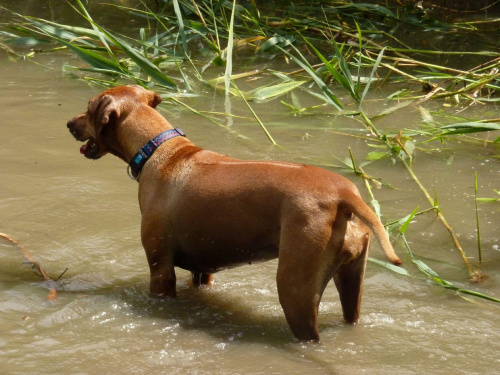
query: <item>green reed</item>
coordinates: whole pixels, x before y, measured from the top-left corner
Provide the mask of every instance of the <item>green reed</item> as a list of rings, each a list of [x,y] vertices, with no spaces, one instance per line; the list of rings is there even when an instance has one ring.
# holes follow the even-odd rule
[[[457,30],[472,32],[482,25],[471,22],[450,25],[423,17],[417,9],[401,8],[394,12],[386,7],[369,4],[354,4],[348,1],[331,1],[326,6],[300,2],[287,9],[273,9],[268,5],[258,5],[252,0],[248,8],[236,1],[192,0],[172,0],[172,7],[154,10],[145,1],[142,8],[113,7],[149,20],[149,27],[141,29],[137,38],[119,34],[95,23],[81,1],[77,0],[76,12],[89,23],[89,27],[76,27],[13,13],[17,20],[8,25],[1,40],[21,40],[27,36],[39,44],[49,41],[71,51],[86,63],[87,67],[65,67],[81,74],[80,78],[105,85],[112,85],[130,81],[158,90],[162,96],[224,128],[217,118],[220,114],[199,111],[183,102],[184,95],[198,95],[200,85],[209,85],[243,101],[270,141],[277,144],[258,116],[258,101],[279,98],[299,88],[317,99],[319,104],[302,109],[282,101],[294,114],[317,113],[317,108],[331,107],[336,115],[354,117],[377,138],[382,150],[368,154],[370,160],[394,156],[415,182],[450,235],[455,246],[459,250],[470,278],[480,280],[484,276],[472,267],[454,231],[445,218],[435,198],[430,195],[412,168],[414,144],[411,140],[417,135],[429,142],[436,140],[452,141],[458,137],[463,140],[477,141],[472,135],[487,132],[498,135],[500,118],[473,120],[444,115],[441,122],[434,121],[424,129],[401,130],[390,136],[378,129],[373,120],[412,106],[422,108],[423,116],[433,116],[422,107],[429,100],[465,102],[469,105],[496,102],[500,85],[500,54],[493,51],[444,51],[410,47],[398,37],[397,28],[409,25],[423,31],[432,30],[445,36]],[[287,59],[297,67],[294,71],[235,71],[233,58],[242,48],[251,48],[258,54]],[[394,82],[404,82],[415,89],[400,89],[386,99],[394,105],[369,117],[362,108],[373,86],[389,85]],[[426,61],[433,56],[457,57],[468,54],[480,55],[484,61],[468,70]],[[266,83],[250,91],[241,90],[236,81],[250,77],[266,77]],[[345,163],[368,184],[379,182],[363,171],[363,164],[355,165],[353,153]],[[206,80],[204,73],[213,66],[225,67],[224,77]],[[352,103],[342,102],[332,89],[346,91],[356,106],[355,110],[346,110]],[[37,53],[57,53],[61,47],[24,54],[23,58],[35,59]],[[419,269],[430,277],[439,278],[430,268],[417,262]],[[0,42],[0,47],[13,56],[21,56],[5,43]],[[193,61],[194,50],[203,56],[203,61]],[[187,63],[194,73],[185,73],[182,68]],[[380,204],[372,197],[374,207],[380,214]],[[500,135],[491,140],[480,142],[500,143]],[[367,70],[369,74],[363,78],[360,73]],[[198,41],[203,47],[194,47]]]

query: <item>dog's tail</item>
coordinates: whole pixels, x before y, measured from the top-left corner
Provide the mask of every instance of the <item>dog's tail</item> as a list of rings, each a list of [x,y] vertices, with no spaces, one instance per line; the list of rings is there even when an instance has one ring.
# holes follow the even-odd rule
[[[350,193],[343,202],[348,208],[351,211],[366,225],[371,229],[378,241],[384,253],[391,263],[398,265],[402,263],[401,259],[396,254],[383,225],[375,214],[365,202],[356,194]]]

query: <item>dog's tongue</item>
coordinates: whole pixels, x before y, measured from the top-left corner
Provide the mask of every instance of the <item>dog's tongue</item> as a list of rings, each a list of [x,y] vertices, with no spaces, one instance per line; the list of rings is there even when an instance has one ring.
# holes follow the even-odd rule
[[[84,154],[86,150],[90,147],[91,147],[92,143],[93,143],[92,139],[89,139],[86,144],[82,145],[80,149],[80,153],[83,154]]]

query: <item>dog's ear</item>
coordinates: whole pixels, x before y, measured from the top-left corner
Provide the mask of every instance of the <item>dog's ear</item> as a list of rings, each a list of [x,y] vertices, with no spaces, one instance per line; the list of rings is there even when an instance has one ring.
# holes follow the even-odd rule
[[[148,101],[148,105],[153,108],[157,108],[155,107],[162,102],[162,97],[161,99],[160,95],[153,91],[152,90]]]
[[[90,102],[88,110],[94,123],[96,128],[100,128],[115,119],[119,117],[119,107],[115,99],[110,95],[103,95]]]
[[[100,121],[101,125],[105,125],[109,123],[112,119],[116,120],[119,115],[119,108],[115,99],[112,96],[106,95],[101,99],[101,104],[98,109],[98,117],[97,117]]]
[[[135,89],[140,101],[147,103],[149,107],[156,108],[156,106],[162,102],[162,99],[159,94],[152,90],[150,90],[138,85],[134,85],[132,86],[128,86],[126,87],[131,87]]]

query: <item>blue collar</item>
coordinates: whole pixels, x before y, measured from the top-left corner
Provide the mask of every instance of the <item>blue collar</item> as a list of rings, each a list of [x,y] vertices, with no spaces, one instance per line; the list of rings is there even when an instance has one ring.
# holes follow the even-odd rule
[[[127,172],[130,177],[135,180],[138,180],[142,169],[146,162],[149,158],[159,146],[170,139],[174,138],[178,136],[186,136],[182,130],[178,128],[167,130],[161,133],[151,140],[139,150],[139,151],[132,159],[128,166]]]

